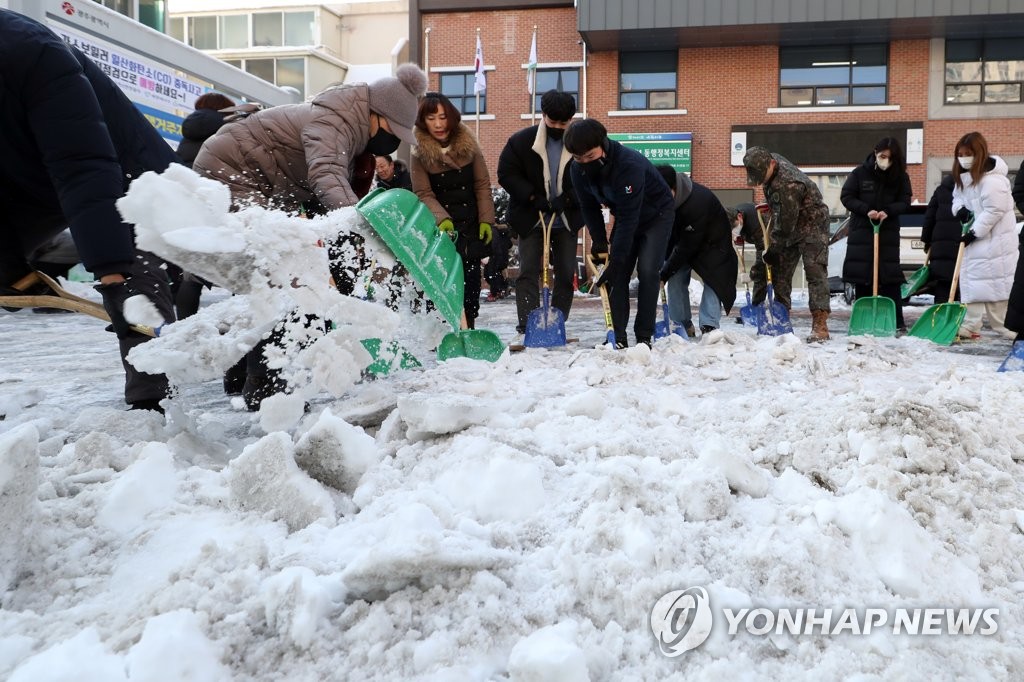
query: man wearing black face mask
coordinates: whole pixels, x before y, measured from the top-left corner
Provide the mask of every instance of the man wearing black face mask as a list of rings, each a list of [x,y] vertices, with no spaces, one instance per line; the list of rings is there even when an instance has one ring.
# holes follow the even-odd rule
[[[593,253],[608,252],[608,262],[596,285],[608,287],[616,345],[623,348],[627,345],[626,328],[629,318],[629,283],[635,267],[639,280],[638,297],[634,331],[637,343],[652,344],[660,286],[659,274],[674,219],[674,203],[669,187],[651,162],[638,152],[608,139],[606,128],[595,119],[584,119],[569,125],[564,137],[565,147],[572,156],[571,175],[585,223],[594,241]],[[615,220],[609,248],[601,208],[603,203]]]
[[[497,173],[499,183],[509,194],[508,222],[519,238],[520,275],[516,281],[517,333],[524,333],[528,314],[539,306],[539,280],[542,264],[543,232],[540,226],[541,215],[546,223],[555,215],[551,235],[551,261],[554,274],[552,305],[568,318],[573,298],[573,278],[576,268],[576,252],[578,233],[583,223],[568,169],[572,159],[562,143],[563,132],[576,112],[576,104],[572,95],[551,89],[541,97],[543,123],[525,128],[510,137],[499,158]]]

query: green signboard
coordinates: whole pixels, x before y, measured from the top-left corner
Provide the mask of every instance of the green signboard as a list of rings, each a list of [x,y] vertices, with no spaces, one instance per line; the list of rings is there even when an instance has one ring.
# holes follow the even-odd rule
[[[667,133],[610,133],[609,138],[638,151],[656,165],[666,164],[671,166],[678,172],[691,173],[691,163],[692,133],[684,132],[671,132]]]

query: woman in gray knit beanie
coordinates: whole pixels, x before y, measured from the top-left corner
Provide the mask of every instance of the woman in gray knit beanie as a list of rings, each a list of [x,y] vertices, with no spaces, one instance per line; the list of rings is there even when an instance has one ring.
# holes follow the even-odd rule
[[[330,87],[304,103],[279,106],[260,111],[234,123],[226,125],[205,142],[194,163],[194,171],[226,184],[231,189],[233,205],[239,206],[253,204],[297,211],[305,204],[319,205],[328,210],[353,205],[368,192],[374,171],[374,156],[393,153],[402,141],[415,145],[412,129],[416,117],[419,97],[425,94],[427,75],[414,63],[400,65],[394,75],[366,84],[352,84]]]
[[[410,63],[400,65],[393,77],[384,77],[370,84],[353,84],[330,87],[304,103],[278,106],[261,111],[223,127],[203,144],[192,170],[228,185],[235,209],[251,204],[293,212],[320,213],[353,205],[369,191],[375,171],[375,156],[393,153],[402,142],[416,143],[412,130],[416,118],[419,98],[426,91],[427,77],[420,67]],[[224,378],[225,391],[230,394],[241,392],[248,410],[258,410],[263,399],[287,389],[278,369],[269,369],[264,352],[268,345],[279,344],[285,327],[278,325],[267,339],[259,343]],[[332,275],[340,292],[351,293],[353,279],[370,264],[341,257],[345,253],[361,253],[360,236],[345,232],[328,244]]]

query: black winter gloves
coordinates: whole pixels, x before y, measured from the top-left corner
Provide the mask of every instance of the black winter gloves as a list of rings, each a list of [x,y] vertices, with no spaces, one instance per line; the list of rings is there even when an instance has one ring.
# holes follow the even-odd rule
[[[533,207],[537,210],[543,213],[550,213],[552,209],[546,197],[542,196],[537,196],[533,201]]]
[[[973,217],[973,213],[968,209],[966,207],[962,207],[956,214],[957,219],[962,223],[966,223],[970,221]]]
[[[550,205],[552,212],[561,213],[565,211],[567,205],[566,202],[566,198],[564,194],[561,194],[556,197],[550,201]]]
[[[666,282],[669,279],[675,274],[675,270],[669,266],[669,264],[667,260],[660,269],[659,274],[659,278],[662,283]]]
[[[963,234],[961,240],[964,245],[967,246],[974,242],[977,238],[977,236],[973,230],[969,230]]]
[[[620,267],[614,260],[609,260],[595,282],[594,286],[598,288],[605,285],[609,284],[610,281],[615,278]]]
[[[781,261],[778,253],[771,249],[763,251],[762,259],[765,264],[771,267],[778,267]]]
[[[608,242],[593,242],[590,249],[591,256],[595,264],[603,264],[607,259],[609,248]]]
[[[124,305],[126,300],[139,294],[132,290],[127,282],[117,282],[119,283],[99,284],[94,287],[102,296],[104,307],[111,320],[113,330],[119,339],[125,338],[134,333],[129,322],[124,318]]]

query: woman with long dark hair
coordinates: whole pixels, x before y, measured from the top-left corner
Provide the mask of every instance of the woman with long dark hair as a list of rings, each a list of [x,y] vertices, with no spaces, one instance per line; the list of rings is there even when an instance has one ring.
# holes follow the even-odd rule
[[[843,270],[843,281],[854,283],[857,298],[872,296],[874,271],[873,222],[880,225],[878,267],[879,295],[891,298],[896,303],[896,326],[902,332],[906,332],[900,286],[905,281],[900,264],[900,215],[908,210],[912,199],[911,183],[905,168],[905,160],[900,144],[895,138],[887,137],[879,141],[863,163],[851,172],[841,191],[841,202],[851,213],[850,228]]]
[[[983,318],[987,316],[992,329],[1011,339],[1016,336],[1003,325],[1018,255],[1016,225],[1007,164],[1000,158],[989,153],[987,142],[980,132],[972,132],[963,136],[955,146],[953,204],[953,212],[962,224],[970,223],[970,229],[962,238],[965,248],[960,274],[961,299],[967,306],[967,314],[958,334],[963,338],[979,339]]]
[[[464,310],[469,328],[474,328],[480,305],[481,279],[481,259],[489,255],[495,212],[487,166],[477,140],[467,126],[461,123],[461,115],[448,98],[438,93],[428,93],[420,102],[415,128],[417,146],[413,151],[411,165],[413,190],[435,216],[439,229],[452,235],[463,264],[465,285],[464,294]]]

